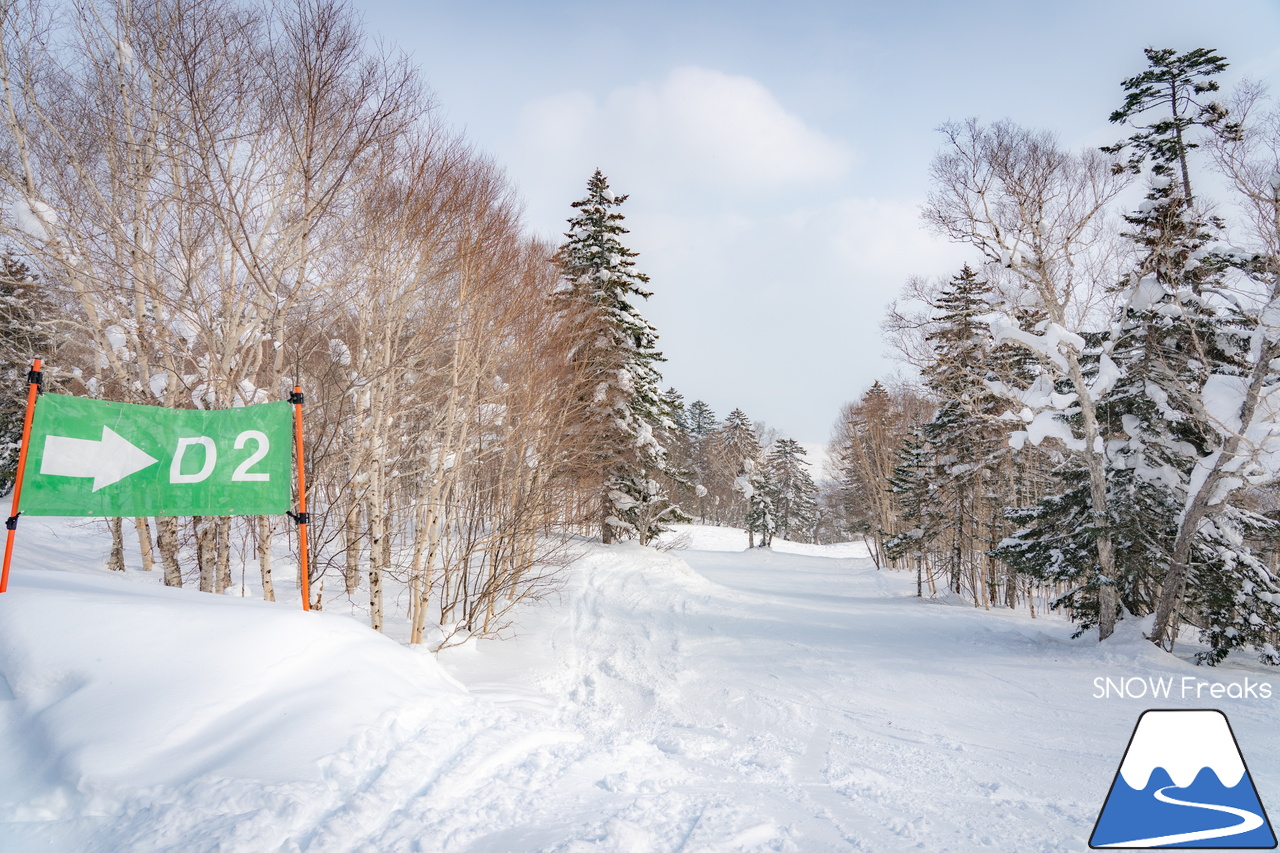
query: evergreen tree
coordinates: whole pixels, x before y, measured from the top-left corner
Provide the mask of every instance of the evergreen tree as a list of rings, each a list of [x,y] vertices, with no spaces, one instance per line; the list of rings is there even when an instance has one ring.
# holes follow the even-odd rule
[[[673,387],[668,387],[661,397],[664,406],[674,426],[675,433],[683,436],[689,432],[684,397]]]
[[[697,501],[696,482],[696,465],[694,440],[689,430],[687,413],[683,396],[674,387],[670,387],[662,394],[662,402],[674,428],[663,430],[659,435],[659,441],[667,451],[667,463],[665,472],[659,479],[663,493],[670,495],[680,494],[680,506],[689,506]]]
[[[1109,368],[1117,377],[1099,410],[1123,433],[1107,444],[1113,494],[1127,493],[1110,508],[1113,526],[1132,547],[1126,556],[1124,576],[1117,579],[1130,611],[1145,615],[1182,598],[1177,618],[1196,625],[1213,650],[1201,659],[1215,664],[1233,648],[1252,646],[1269,662],[1280,663],[1267,635],[1280,628],[1280,608],[1271,601],[1280,584],[1249,546],[1248,538],[1273,527],[1272,522],[1233,503],[1231,494],[1219,496],[1204,523],[1180,531],[1197,469],[1222,450],[1223,440],[1202,404],[1212,383],[1245,375],[1254,328],[1228,283],[1232,268],[1248,264],[1237,257],[1216,252],[1222,223],[1198,213],[1191,194],[1188,152],[1197,147],[1188,134],[1196,125],[1228,134],[1239,132],[1219,103],[1199,103],[1195,97],[1218,89],[1211,77],[1226,68],[1225,60],[1202,49],[1178,56],[1171,51],[1146,51],[1152,69],[1125,82],[1127,102],[1112,120],[1124,120],[1150,109],[1161,110],[1160,118],[1128,140],[1135,152],[1129,167],[1138,168],[1146,155],[1152,162],[1148,195],[1137,212],[1127,217],[1130,238],[1141,251],[1139,266],[1122,285],[1123,307],[1113,326]],[[1187,544],[1179,557],[1179,535]]]
[[[749,547],[769,547],[777,527],[775,508],[773,496],[776,492],[776,484],[772,479],[770,470],[765,466],[756,464],[754,460],[746,460],[746,468],[736,481],[738,487],[746,501],[746,510],[744,522],[749,535]]]
[[[16,473],[27,400],[27,376],[34,356],[48,358],[51,354],[50,309],[31,270],[9,250],[0,255],[0,495],[7,494],[12,489]]]
[[[923,441],[923,427],[917,427],[908,435],[897,455],[898,462],[889,481],[889,488],[899,509],[900,532],[886,539],[885,546],[887,558],[897,562],[913,557],[917,575],[917,597],[923,596],[923,575],[927,553],[942,527],[937,517],[937,504],[932,493],[935,488],[933,454]]]
[[[814,526],[817,520],[816,487],[807,469],[809,464],[803,459],[808,454],[799,443],[791,439],[783,438],[776,441],[763,463],[767,484],[762,485],[771,501],[775,533],[783,538],[795,541],[799,539],[812,540]]]
[[[602,539],[607,543],[618,537],[637,537],[643,545],[664,530],[667,522],[688,520],[660,483],[673,472],[661,437],[677,428],[667,401],[662,398],[657,364],[664,360],[657,348],[657,332],[639,313],[634,303],[651,295],[646,288],[649,278],[634,267],[636,254],[621,243],[624,216],[616,210],[628,196],[615,196],[599,169],[588,182],[587,195],[572,205],[578,213],[569,220],[568,238],[558,256],[565,282],[561,295],[567,319],[578,341],[573,356],[587,378],[588,427],[602,480],[600,489]]]
[[[973,576],[975,601],[982,581],[976,574],[995,535],[997,509],[986,497],[997,456],[1007,447],[1003,430],[996,430],[999,416],[1007,410],[1007,404],[986,385],[993,378],[992,357],[995,346],[990,330],[981,318],[991,312],[992,288],[967,265],[941,291],[933,302],[937,329],[926,337],[933,350],[931,361],[922,370],[926,386],[941,402],[938,411],[920,432],[928,445],[939,450],[935,458],[932,521],[944,529],[928,531],[930,541],[946,542],[945,562],[952,591],[960,592],[964,576]]]
[[[753,423],[741,409],[734,409],[708,440],[711,466],[709,489],[716,502],[715,520],[717,524],[741,524],[747,511],[747,497],[743,491],[744,477],[750,474],[751,467],[757,463],[762,452]]]
[[[695,400],[686,410],[686,422],[688,431],[696,442],[700,442],[716,429],[718,425],[717,419],[708,404],[701,400]]]
[[[699,520],[705,525],[715,505],[715,496],[712,491],[714,464],[713,444],[709,439],[718,427],[716,417],[708,404],[701,400],[696,400],[686,408],[686,426],[690,449],[690,476],[695,493],[695,504]]]
[[[1124,289],[1124,307],[1113,328],[1112,357],[1118,379],[1099,410],[1123,432],[1108,448],[1116,501],[1111,510],[1112,524],[1129,547],[1119,584],[1128,610],[1143,615],[1154,611],[1173,564],[1179,517],[1184,510],[1196,465],[1220,449],[1222,440],[1200,406],[1210,382],[1245,373],[1251,326],[1226,294],[1225,275],[1236,261],[1214,252],[1216,223],[1202,219],[1166,175],[1155,175],[1142,208],[1125,219],[1134,227],[1129,236],[1143,251],[1142,261]],[[1248,546],[1248,536],[1272,527],[1271,522],[1237,506],[1229,498],[1219,502],[1193,544],[1194,558],[1188,575],[1184,619],[1197,625],[1214,651],[1203,660],[1216,664],[1231,648],[1252,645],[1274,658],[1256,626],[1280,627],[1280,615],[1269,601],[1277,581]]]
[[[1126,94],[1125,103],[1109,116],[1112,123],[1133,122],[1136,117],[1155,109],[1158,115],[1150,125],[1135,125],[1138,131],[1129,138],[1103,150],[1117,155],[1130,148],[1130,157],[1123,166],[1137,175],[1148,158],[1153,162],[1152,172],[1158,176],[1173,176],[1176,167],[1182,182],[1182,196],[1188,200],[1193,197],[1186,153],[1198,146],[1188,136],[1190,129],[1197,126],[1234,134],[1239,131],[1238,125],[1226,122],[1227,112],[1222,104],[1199,97],[1219,90],[1219,84],[1210,78],[1228,68],[1228,63],[1210,49],[1198,48],[1179,55],[1174,49],[1146,48],[1144,52],[1150,67],[1145,71],[1121,82]]]

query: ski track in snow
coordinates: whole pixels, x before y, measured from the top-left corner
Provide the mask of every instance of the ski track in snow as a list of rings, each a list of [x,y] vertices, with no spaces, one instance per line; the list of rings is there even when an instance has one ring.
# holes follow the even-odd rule
[[[571,572],[560,598],[529,610],[516,640],[483,642],[444,652],[440,661],[472,691],[429,707],[406,705],[358,732],[351,746],[323,761],[318,779],[266,782],[202,774],[180,783],[130,789],[52,785],[22,822],[0,823],[0,850],[144,851],[441,853],[745,853],[749,851],[1076,851],[1084,849],[1135,719],[1147,704],[1092,699],[1092,679],[1099,675],[1207,674],[1134,638],[1103,646],[1070,637],[1063,621],[914,598],[914,576],[882,571],[843,550],[781,544],[778,551],[690,550],[664,554],[632,545],[590,548]],[[1267,738],[1241,739],[1261,791],[1280,778],[1279,753]],[[1238,731],[1269,731],[1270,703],[1241,703],[1229,710]]]

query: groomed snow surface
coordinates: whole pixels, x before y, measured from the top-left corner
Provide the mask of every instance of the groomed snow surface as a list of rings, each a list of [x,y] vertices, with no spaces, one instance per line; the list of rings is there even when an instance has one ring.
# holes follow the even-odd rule
[[[1280,678],[1246,658],[1209,670],[1151,648],[1131,621],[1111,643],[1072,638],[1063,620],[915,597],[914,575],[877,571],[860,547],[791,545],[747,552],[739,531],[691,527],[679,531],[685,548],[662,552],[631,545],[584,545],[558,596],[523,610],[515,639],[478,642],[433,656],[374,633],[330,600],[324,613],[302,613],[283,587],[279,604],[163,588],[151,574],[101,570],[106,543],[95,528],[24,519],[10,592],[0,597],[0,851],[245,851],[489,851],[620,851],[1083,851],[1136,721],[1146,708],[1220,708],[1227,712],[1264,805],[1280,811],[1280,741],[1275,736]],[[1096,699],[1095,679],[1182,679],[1271,685],[1271,698]]]

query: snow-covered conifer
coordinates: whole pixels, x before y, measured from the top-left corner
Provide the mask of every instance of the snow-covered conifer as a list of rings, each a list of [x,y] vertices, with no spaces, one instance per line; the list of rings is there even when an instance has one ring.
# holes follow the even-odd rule
[[[748,510],[747,498],[741,488],[742,477],[749,475],[754,465],[759,462],[762,450],[754,425],[748,416],[740,409],[735,408],[710,439],[712,446],[710,450],[713,465],[711,493],[718,499],[716,518],[717,523],[735,525],[742,523]]]
[[[708,440],[719,424],[709,405],[701,400],[696,400],[686,408],[685,417],[690,453],[690,480],[695,493],[693,504],[701,523],[707,523],[715,507],[716,496],[713,492],[715,460],[713,451],[714,442]]]
[[[985,384],[993,375],[992,356],[996,344],[983,318],[992,311],[992,288],[967,265],[939,292],[933,303],[936,329],[926,337],[932,348],[931,361],[922,369],[926,386],[941,403],[935,415],[922,429],[920,434],[929,447],[935,448],[932,511],[923,517],[944,528],[930,531],[928,538],[946,549],[942,561],[946,566],[951,590],[960,592],[964,578],[969,577],[976,602],[984,585],[991,595],[995,584],[985,583],[979,570],[1001,515],[996,503],[987,499],[997,460],[1007,446],[999,417],[1009,406]]]
[[[601,526],[603,542],[611,542],[620,537],[635,537],[645,544],[665,529],[665,523],[687,519],[659,482],[671,473],[667,450],[661,438],[677,428],[662,394],[657,364],[665,359],[657,349],[657,331],[637,312],[636,301],[649,298],[648,277],[635,268],[636,253],[622,244],[624,216],[616,210],[628,197],[614,194],[598,169],[588,183],[586,196],[572,205],[576,209],[558,257],[565,283],[561,296],[569,324],[579,340],[573,356],[587,382],[584,395],[589,402],[588,427],[601,476]]]
[[[1111,522],[1120,540],[1143,545],[1137,553],[1123,554],[1125,573],[1117,580],[1132,612],[1157,614],[1153,639],[1164,643],[1176,630],[1175,618],[1197,626],[1213,651],[1203,659],[1217,663],[1231,648],[1252,645],[1273,663],[1280,662],[1266,636],[1280,627],[1280,609],[1270,601],[1280,584],[1249,546],[1248,539],[1274,524],[1240,506],[1232,489],[1204,498],[1202,480],[1228,442],[1217,423],[1223,416],[1206,403],[1220,384],[1246,382],[1256,326],[1232,285],[1232,270],[1250,264],[1236,252],[1221,250],[1221,222],[1200,212],[1192,197],[1188,153],[1196,147],[1188,132],[1197,125],[1227,134],[1239,133],[1221,104],[1196,100],[1219,87],[1210,78],[1227,67],[1224,60],[1203,49],[1184,54],[1147,50],[1151,70],[1124,82],[1129,98],[1111,119],[1123,122],[1155,109],[1155,120],[1128,140],[1135,152],[1129,167],[1138,169],[1147,157],[1152,165],[1147,196],[1137,212],[1125,217],[1140,253],[1138,266],[1122,284],[1122,301],[1100,369],[1100,384],[1112,374],[1099,412],[1120,428],[1107,445],[1112,484]]]
[[[890,560],[914,562],[917,575],[917,597],[923,597],[924,573],[927,553],[942,527],[937,517],[937,502],[933,500],[932,492],[936,488],[934,476],[933,453],[924,442],[921,427],[917,427],[907,436],[897,455],[898,462],[889,481],[889,488],[899,508],[900,531],[885,540],[886,554]],[[930,573],[931,592],[935,591],[932,587],[932,573]]]
[[[718,427],[718,422],[713,411],[708,404],[701,400],[696,400],[686,408],[686,423],[689,433],[699,442]]]
[[[772,504],[773,532],[785,539],[796,541],[812,539],[817,513],[816,495],[818,490],[809,472],[805,449],[797,442],[787,437],[775,442],[765,459],[763,466],[768,483],[760,487],[767,492]]]
[[[737,478],[736,483],[746,502],[747,507],[744,520],[749,537],[749,547],[769,547],[777,528],[776,514],[773,496],[776,492],[776,484],[772,478],[770,468],[747,459],[747,466],[743,473]]]

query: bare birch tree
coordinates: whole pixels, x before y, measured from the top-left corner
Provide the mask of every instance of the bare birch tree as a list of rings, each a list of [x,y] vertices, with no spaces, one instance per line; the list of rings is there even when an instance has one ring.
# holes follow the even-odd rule
[[[1022,329],[1016,317],[1007,315],[995,335],[1028,348],[1042,364],[1050,377],[1066,378],[1072,390],[1069,401],[1051,393],[1051,382],[1036,399],[1022,398],[1039,411],[1029,428],[1032,439],[1052,433],[1079,455],[1088,472],[1093,511],[1099,525],[1096,537],[1100,603],[1099,637],[1104,640],[1113,632],[1118,604],[1112,581],[1115,571],[1114,549],[1106,524],[1106,474],[1103,441],[1096,414],[1096,396],[1081,367],[1082,337],[1077,333],[1108,281],[1114,280],[1106,260],[1111,245],[1105,225],[1108,208],[1127,181],[1101,153],[1086,151],[1076,155],[1063,151],[1049,134],[1029,131],[1004,121],[987,126],[973,120],[942,126],[947,143],[930,168],[934,187],[924,211],[925,221],[949,239],[974,245],[990,263],[1002,266],[1019,278],[1027,303],[1044,312],[1045,321],[1036,328]],[[1059,414],[1070,407],[1080,415],[1079,434],[1067,429]]]

